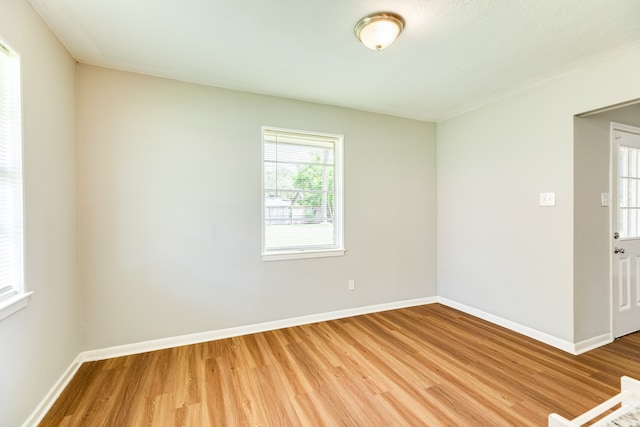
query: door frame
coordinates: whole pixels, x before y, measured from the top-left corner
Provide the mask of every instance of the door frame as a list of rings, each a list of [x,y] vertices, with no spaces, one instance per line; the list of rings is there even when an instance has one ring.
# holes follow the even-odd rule
[[[614,136],[614,131],[619,131],[632,133],[640,135],[640,127],[633,126],[611,121],[610,126],[609,139],[610,143],[609,170],[609,233],[608,237],[609,257],[609,297],[610,319],[610,333],[611,339],[615,339],[614,326],[614,316],[615,312],[614,301],[614,279],[613,281],[614,267],[613,258],[612,254],[614,249],[613,234],[616,230],[613,229],[614,222],[613,213],[613,203],[619,203],[613,197],[613,186],[617,184],[617,176],[614,176],[614,172],[617,172],[617,166],[614,166],[614,151],[616,148],[616,144]]]

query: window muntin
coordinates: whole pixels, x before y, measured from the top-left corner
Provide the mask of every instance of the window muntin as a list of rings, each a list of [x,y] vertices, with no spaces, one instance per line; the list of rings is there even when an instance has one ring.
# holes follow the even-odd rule
[[[342,245],[342,135],[337,135],[263,127],[263,211],[263,255],[269,259],[283,259],[283,257],[268,258],[269,255],[295,254],[301,258],[306,254],[342,255],[344,251]]]
[[[24,294],[23,275],[23,217],[22,162],[21,109],[20,84],[20,59],[18,55],[0,40],[0,319],[23,307],[27,302],[20,303]]]

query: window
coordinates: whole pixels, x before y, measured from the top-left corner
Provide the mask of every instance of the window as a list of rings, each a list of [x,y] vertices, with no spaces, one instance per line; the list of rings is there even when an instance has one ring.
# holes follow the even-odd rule
[[[23,221],[22,210],[22,162],[21,129],[20,72],[20,60],[18,55],[0,40],[0,319],[5,317],[26,306],[27,298],[30,294],[24,292],[23,277],[22,225]]]
[[[262,127],[263,145],[263,210],[263,260],[272,260],[333,256],[344,255],[343,241],[342,200],[342,150],[343,136],[328,134]]]
[[[640,218],[637,213],[640,208],[639,188],[640,176],[640,159],[639,154],[640,150],[637,148],[620,145],[618,153],[618,173],[619,177],[618,181],[619,189],[618,225],[621,238],[636,238],[640,237]]]

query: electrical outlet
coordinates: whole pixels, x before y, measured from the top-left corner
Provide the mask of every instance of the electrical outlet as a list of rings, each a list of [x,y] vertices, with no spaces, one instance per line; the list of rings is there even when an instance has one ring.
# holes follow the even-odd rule
[[[351,291],[355,290],[355,280],[351,279],[350,281],[349,279],[348,285],[348,289]]]

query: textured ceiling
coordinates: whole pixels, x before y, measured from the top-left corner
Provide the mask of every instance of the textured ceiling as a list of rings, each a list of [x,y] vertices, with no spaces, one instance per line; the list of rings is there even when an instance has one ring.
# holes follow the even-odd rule
[[[640,43],[640,0],[245,0],[30,0],[33,5],[71,53],[79,62],[227,88],[329,104],[425,120],[441,120],[485,103],[528,84]],[[358,43],[352,28],[361,17],[376,11],[391,11],[401,14],[406,20],[405,30],[394,45],[380,52],[370,50]]]

